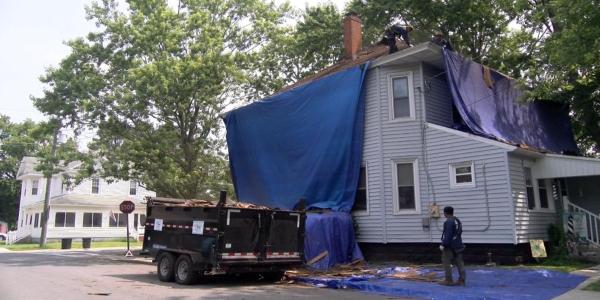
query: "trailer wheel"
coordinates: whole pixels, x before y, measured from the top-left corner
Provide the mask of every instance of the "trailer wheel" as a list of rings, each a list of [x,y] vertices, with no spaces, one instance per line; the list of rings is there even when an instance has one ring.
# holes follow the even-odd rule
[[[195,283],[199,274],[193,269],[193,264],[191,258],[187,255],[180,255],[176,261],[175,266],[175,280],[178,284],[189,285]]]
[[[157,274],[160,281],[166,282],[170,282],[174,280],[174,271],[175,259],[174,255],[169,252],[163,252],[158,256],[157,263]]]
[[[274,271],[272,272],[268,272],[261,274],[263,279],[266,281],[279,281],[283,278],[284,274],[284,271]]]

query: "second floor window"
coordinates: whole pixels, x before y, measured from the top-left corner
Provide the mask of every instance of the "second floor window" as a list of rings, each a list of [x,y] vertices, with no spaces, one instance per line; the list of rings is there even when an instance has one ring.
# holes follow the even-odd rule
[[[32,195],[37,195],[38,193],[39,180],[37,179],[36,179],[32,181],[32,185],[31,192]]]
[[[132,195],[136,195],[137,191],[137,181],[135,180],[131,180],[130,183],[130,187],[129,194]]]
[[[99,187],[100,183],[99,178],[95,178],[93,179],[92,180],[92,186],[91,193],[94,194],[99,194]]]
[[[391,94],[390,105],[390,120],[407,119],[413,119],[415,114],[414,112],[415,108],[414,100],[411,93],[412,79],[411,72],[391,75],[389,83],[389,93]]]

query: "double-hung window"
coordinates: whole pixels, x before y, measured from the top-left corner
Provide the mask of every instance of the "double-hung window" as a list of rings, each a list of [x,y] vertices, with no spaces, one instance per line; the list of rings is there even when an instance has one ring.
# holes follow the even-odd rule
[[[549,184],[547,180],[543,179],[538,179],[538,185],[539,199],[540,209],[551,210],[553,209],[552,196],[550,192],[551,190],[551,186],[549,190]]]
[[[31,192],[32,195],[37,195],[38,193],[39,180],[37,179],[36,179],[32,181],[32,185]]]
[[[93,178],[92,181],[92,186],[91,193],[94,194],[99,194],[99,189],[100,183],[99,178]]]
[[[463,162],[459,163],[450,165],[450,187],[454,188],[465,187],[471,187],[475,186],[475,179],[474,166],[473,162]]]
[[[418,172],[418,161],[416,160],[397,160],[393,162],[393,173],[394,189],[393,193],[394,201],[394,209],[396,214],[409,213],[415,213],[419,211],[420,207],[419,199]]]
[[[362,165],[360,168],[359,183],[357,188],[355,200],[352,209],[353,212],[360,211],[367,211],[367,188],[366,167]]]
[[[415,113],[415,105],[412,90],[412,73],[410,72],[395,74],[391,75],[389,83],[390,87],[389,92],[391,96],[390,103],[390,120],[414,119]]]
[[[535,209],[535,196],[533,184],[532,172],[530,167],[524,167],[524,173],[526,192],[527,201],[527,205],[529,210]]]
[[[138,185],[136,180],[132,180],[130,181],[130,185],[129,194],[132,195],[136,195],[137,191],[137,185]]]

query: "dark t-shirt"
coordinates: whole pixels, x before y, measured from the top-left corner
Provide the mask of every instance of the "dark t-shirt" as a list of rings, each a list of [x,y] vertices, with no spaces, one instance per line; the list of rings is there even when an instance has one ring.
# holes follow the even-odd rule
[[[464,249],[464,246],[462,242],[462,225],[459,219],[455,217],[449,217],[444,223],[443,233],[441,239],[443,247],[448,247],[455,251]]]

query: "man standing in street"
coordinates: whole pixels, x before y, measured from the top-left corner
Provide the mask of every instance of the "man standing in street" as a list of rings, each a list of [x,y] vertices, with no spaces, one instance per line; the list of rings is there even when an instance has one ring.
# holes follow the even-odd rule
[[[464,244],[462,242],[462,225],[459,219],[455,217],[453,213],[454,211],[453,207],[448,206],[443,209],[446,220],[444,223],[443,232],[441,239],[442,242],[439,249],[442,251],[442,260],[445,272],[445,280],[440,284],[447,285],[458,285],[465,286],[465,272],[462,254],[465,248]],[[457,266],[459,273],[459,278],[455,284],[452,279],[452,262]]]

